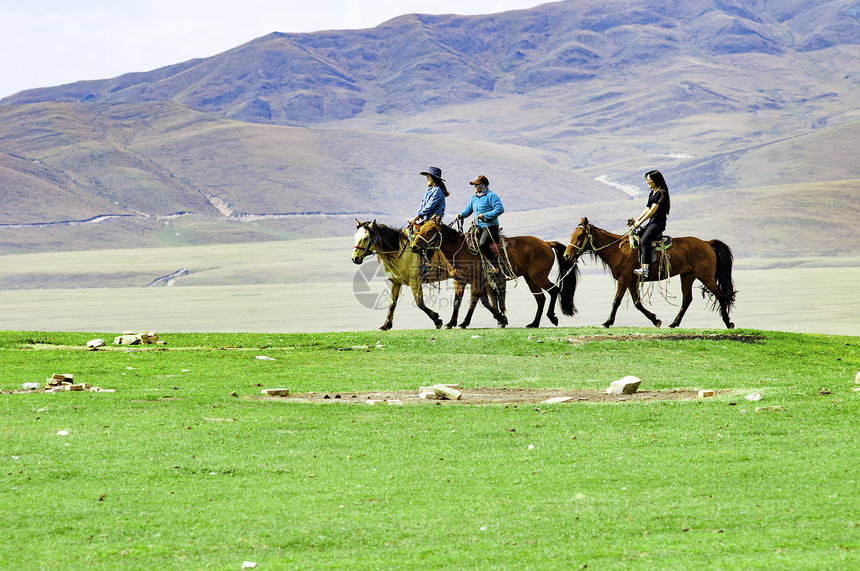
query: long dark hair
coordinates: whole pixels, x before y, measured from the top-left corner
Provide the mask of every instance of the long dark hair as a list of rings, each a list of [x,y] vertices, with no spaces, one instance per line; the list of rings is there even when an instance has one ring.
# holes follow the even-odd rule
[[[646,179],[652,180],[664,196],[666,214],[668,215],[670,210],[670,202],[671,202],[667,185],[665,179],[660,171],[656,170],[651,170],[645,174]]]
[[[450,194],[446,186],[445,182],[438,178],[434,177],[431,174],[431,177],[436,185],[440,187],[445,195],[447,198]]]

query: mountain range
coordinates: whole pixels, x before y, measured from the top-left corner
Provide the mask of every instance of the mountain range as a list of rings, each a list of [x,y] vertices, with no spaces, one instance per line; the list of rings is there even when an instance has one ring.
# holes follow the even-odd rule
[[[856,256],[859,166],[855,149],[860,138],[860,6],[857,0],[573,0],[485,16],[407,14],[370,29],[295,34],[275,32],[210,58],[187,61],[152,71],[21,92],[0,101],[0,252],[9,253],[284,239],[351,234],[354,216],[399,225],[414,212],[425,187],[420,171],[439,165],[449,185],[448,213],[459,211],[469,199],[468,181],[484,173],[505,204],[507,230],[563,241],[582,215],[614,231],[644,207],[644,171],[660,168],[674,198],[669,230],[724,239],[742,257]]]

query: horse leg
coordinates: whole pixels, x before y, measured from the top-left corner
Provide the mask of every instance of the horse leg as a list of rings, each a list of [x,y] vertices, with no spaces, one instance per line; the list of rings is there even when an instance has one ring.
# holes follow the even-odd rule
[[[497,310],[495,306],[491,301],[486,291],[484,293],[480,298],[481,303],[488,309],[496,320],[498,324],[498,328],[504,328],[507,324],[507,320],[505,316]]]
[[[450,320],[444,326],[445,329],[450,329],[456,326],[460,307],[464,293],[465,288],[464,284],[455,281],[455,294],[453,304],[453,311]]]
[[[556,326],[560,323],[555,313],[556,301],[559,293],[559,289],[554,286],[548,290],[549,296],[549,303],[546,315],[552,324]]]
[[[618,280],[615,296],[612,304],[610,316],[602,325],[603,327],[608,328],[612,326],[615,320],[617,311],[620,305],[627,287],[626,283]]]
[[[420,309],[428,315],[434,323],[436,329],[440,329],[444,323],[437,313],[425,305],[423,295],[423,291],[420,282],[409,286],[412,288],[414,299],[418,308]]]
[[[526,276],[525,279],[528,286],[537,304],[537,308],[535,316],[532,322],[525,326],[527,328],[535,328],[539,327],[540,321],[546,301],[546,297],[541,289],[530,277]]]
[[[720,293],[720,289],[715,280],[713,279],[702,279],[700,276],[700,280],[704,286],[704,287],[708,289],[719,303],[721,317],[725,325],[729,329],[733,329],[735,325],[730,318],[728,308],[729,310],[728,304]]]
[[[628,290],[634,302],[634,306],[644,315],[650,320],[655,327],[661,327],[662,323],[655,314],[647,310],[642,303],[638,288],[638,283],[635,281],[628,286]]]
[[[692,286],[695,279],[694,273],[691,272],[687,273],[681,274],[682,301],[680,310],[673,322],[670,324],[669,328],[675,328],[679,326],[681,321],[692,301]]]
[[[390,301],[386,320],[379,329],[382,331],[386,331],[391,329],[393,324],[393,317],[400,294],[401,284],[393,282],[391,282],[390,297]]]
[[[470,285],[470,304],[466,315],[463,321],[458,327],[461,329],[466,329],[469,325],[471,321],[472,316],[477,305],[479,293],[475,284]]]

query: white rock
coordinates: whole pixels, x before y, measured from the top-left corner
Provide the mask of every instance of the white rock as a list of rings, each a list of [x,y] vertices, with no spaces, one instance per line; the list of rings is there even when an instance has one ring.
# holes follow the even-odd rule
[[[260,393],[270,396],[289,396],[290,392],[289,389],[277,388],[272,388],[268,389],[262,389]]]
[[[242,569],[255,569],[257,566],[256,562],[244,561],[242,565]]]
[[[58,436],[67,436],[70,434],[69,431],[65,430],[59,430],[57,433]]]
[[[104,346],[106,342],[102,339],[94,339],[87,342],[87,347],[91,348],[95,348]]]
[[[745,399],[751,401],[757,401],[761,400],[762,397],[760,393],[756,392],[745,396]]]
[[[553,397],[548,399],[543,402],[547,404],[552,404],[563,403],[572,400],[573,397],[568,397],[560,396],[558,397]]]
[[[856,384],[860,384],[860,372],[859,370],[855,377],[855,382]]]
[[[611,395],[630,394],[636,393],[641,382],[641,380],[634,376],[627,376],[619,380],[612,382],[609,388],[607,388],[606,393]]]
[[[715,391],[711,390],[699,390],[698,393],[698,397],[701,398],[705,398],[714,397],[715,395]]]
[[[23,383],[23,389],[37,389],[40,387],[40,383],[28,382],[27,383]]]
[[[275,361],[276,359],[266,356],[256,356],[256,359],[259,360]]]
[[[446,399],[457,400],[461,399],[462,394],[458,390],[442,384],[437,384],[432,387],[438,398]]]

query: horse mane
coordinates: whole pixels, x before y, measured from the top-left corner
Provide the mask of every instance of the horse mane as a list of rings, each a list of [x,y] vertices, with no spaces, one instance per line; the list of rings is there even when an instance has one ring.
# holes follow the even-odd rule
[[[438,225],[444,242],[454,246],[458,245],[459,241],[464,238],[459,232],[453,228],[447,225],[440,222]]]
[[[402,230],[384,224],[376,223],[372,231],[377,236],[379,249],[384,252],[399,252],[402,247],[402,242],[406,237]]]

